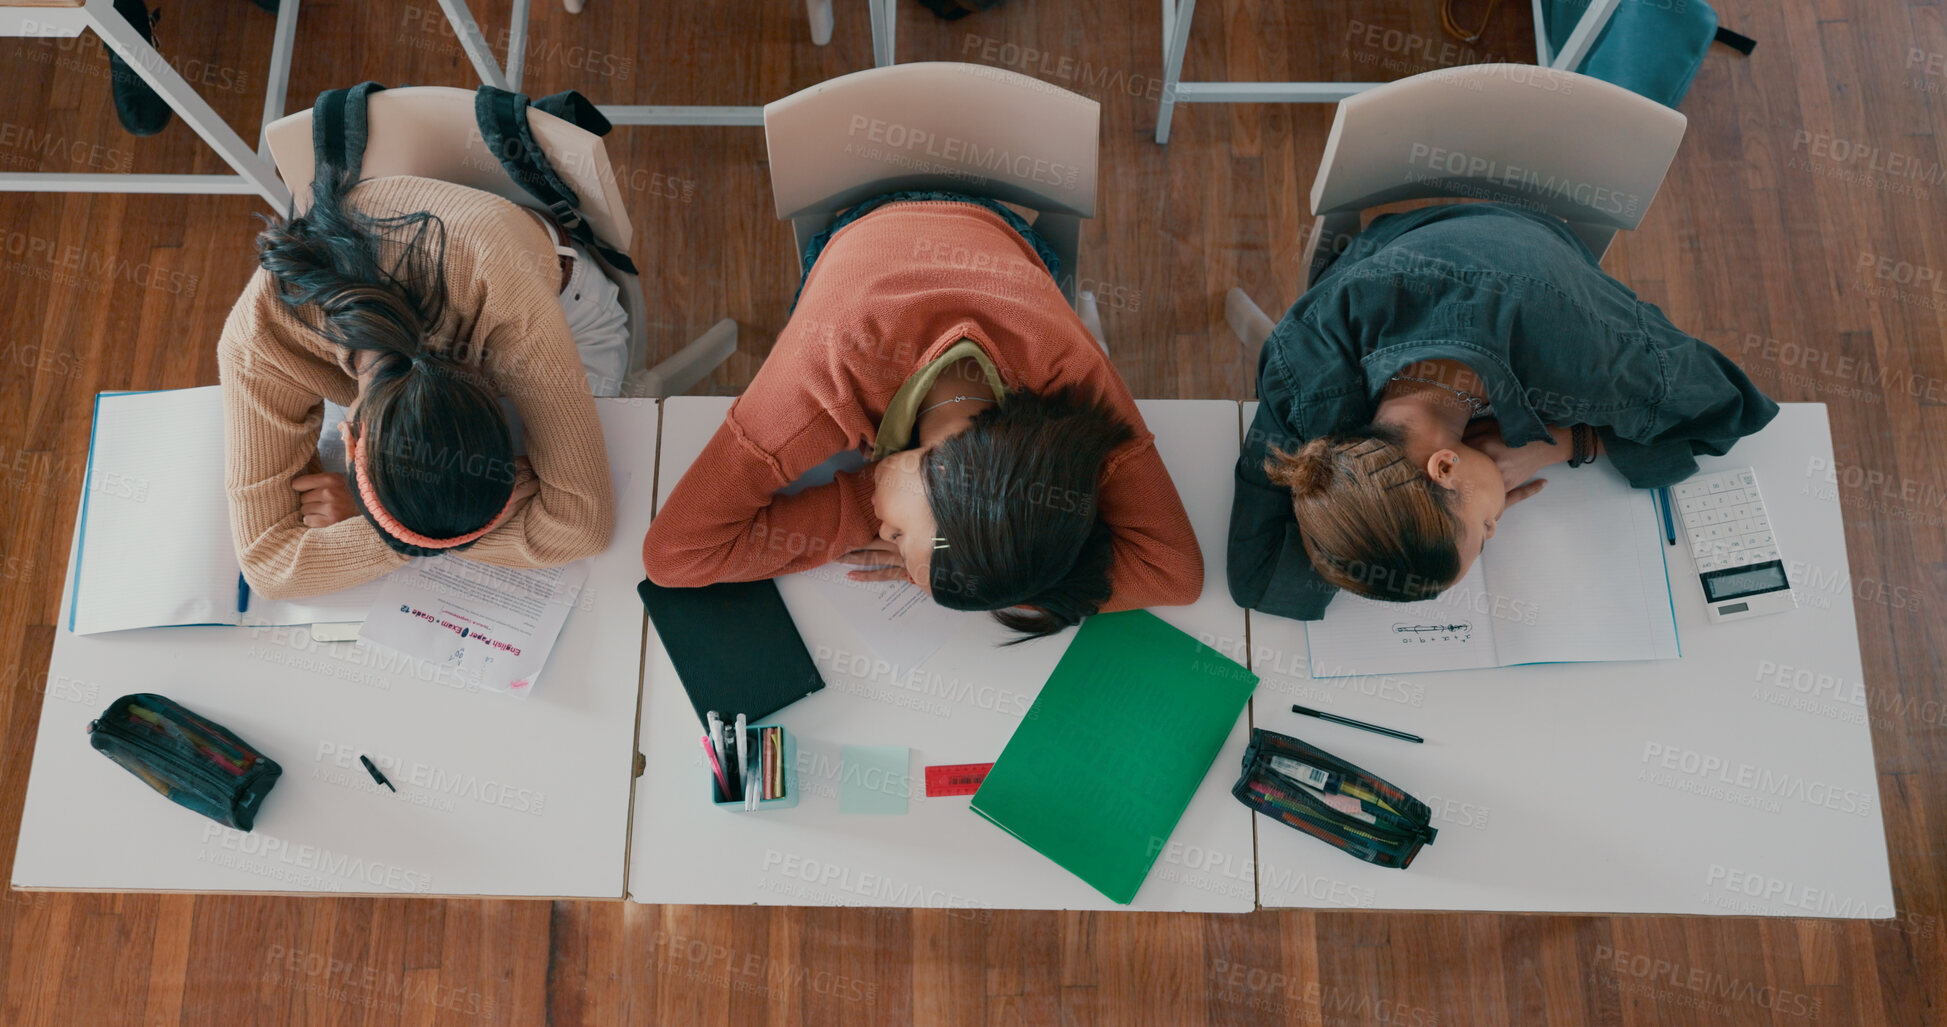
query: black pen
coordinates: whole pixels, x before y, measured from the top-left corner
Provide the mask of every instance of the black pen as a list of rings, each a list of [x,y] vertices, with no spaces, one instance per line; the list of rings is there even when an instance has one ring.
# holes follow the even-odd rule
[[[389,789],[396,793],[397,789],[392,784],[382,773],[370,758],[361,754],[359,760],[376,782],[384,785]]]
[[[1419,736],[1293,704],[1292,708],[1293,712],[1401,739],[1415,743],[1423,743],[1424,739]]]

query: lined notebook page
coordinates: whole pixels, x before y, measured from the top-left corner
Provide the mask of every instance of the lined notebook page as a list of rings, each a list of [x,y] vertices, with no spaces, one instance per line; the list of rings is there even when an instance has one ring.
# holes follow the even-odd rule
[[[218,386],[147,393],[105,394],[98,397],[87,479],[83,492],[82,539],[71,613],[71,629],[80,634],[155,626],[237,622],[236,591],[239,569],[232,544],[224,482],[223,410]]]
[[[1491,592],[1504,599],[1503,608],[1520,613],[1496,624],[1498,664],[1666,659],[1678,657],[1677,639],[1664,560],[1665,537],[1652,491],[1632,488],[1608,461],[1576,470],[1556,469],[1542,493],[1507,512],[1496,538],[1487,545],[1486,580]]]

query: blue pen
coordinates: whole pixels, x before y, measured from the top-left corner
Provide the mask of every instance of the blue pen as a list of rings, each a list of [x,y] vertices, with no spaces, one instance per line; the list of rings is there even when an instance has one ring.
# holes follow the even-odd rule
[[[240,572],[237,587],[237,610],[239,614],[246,612],[248,608],[250,597],[250,588],[244,576]]]
[[[1673,512],[1674,500],[1668,488],[1664,487],[1655,490],[1665,529],[1666,538],[1668,545],[1675,545],[1677,541],[1677,534],[1673,519]]]

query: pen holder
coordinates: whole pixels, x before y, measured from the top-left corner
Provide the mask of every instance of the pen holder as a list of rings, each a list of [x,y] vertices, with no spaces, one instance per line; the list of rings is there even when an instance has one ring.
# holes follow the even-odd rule
[[[799,787],[796,766],[796,742],[790,732],[775,724],[750,724],[746,726],[748,763],[752,773],[761,773],[762,755],[759,731],[768,728],[778,728],[782,740],[781,758],[785,789],[782,797],[771,799],[758,799],[757,810],[785,809],[795,807],[799,801]],[[725,801],[720,798],[714,775],[708,775],[706,766],[706,774],[709,778],[708,789],[713,804],[720,808],[744,811],[744,798],[740,795]],[[734,741],[731,750],[734,754]]]

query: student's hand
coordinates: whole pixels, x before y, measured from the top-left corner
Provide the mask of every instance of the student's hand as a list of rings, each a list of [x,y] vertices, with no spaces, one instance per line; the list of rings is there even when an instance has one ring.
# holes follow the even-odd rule
[[[358,515],[343,475],[323,473],[315,473],[298,476],[292,480],[292,486],[298,493],[302,523],[308,528],[323,528]]]
[[[1531,497],[1540,492],[1547,483],[1547,478],[1537,478],[1507,492],[1504,502],[1503,513],[1517,503]]]
[[[1501,436],[1497,421],[1485,420],[1471,424],[1463,441],[1490,458],[1501,472],[1504,486],[1508,491],[1507,504],[1511,505],[1539,491],[1542,482],[1532,481],[1538,472],[1557,463],[1565,463],[1572,454],[1573,439],[1571,428],[1549,426],[1548,430],[1555,444],[1551,445],[1539,441],[1518,447],[1509,447]]]
[[[848,572],[847,578],[854,581],[878,581],[911,580],[901,554],[893,544],[882,539],[875,539],[869,544],[838,556],[836,560],[843,563],[858,565],[861,569]]]

